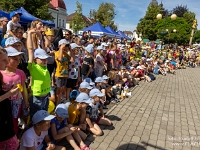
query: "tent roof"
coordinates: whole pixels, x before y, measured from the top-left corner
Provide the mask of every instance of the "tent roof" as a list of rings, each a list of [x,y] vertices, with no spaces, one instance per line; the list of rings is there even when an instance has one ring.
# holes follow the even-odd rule
[[[46,21],[42,20],[34,16],[29,13],[22,7],[18,8],[17,10],[14,10],[20,13],[22,13],[21,17],[20,18],[21,23],[22,22],[26,22],[27,23],[32,22],[32,21],[37,19],[41,20],[44,24],[48,24],[53,27],[56,25],[52,22],[48,21]]]
[[[124,38],[128,40],[132,40],[127,36],[123,33],[123,32],[119,30],[118,33],[120,35]]]
[[[97,23],[89,27],[83,29],[80,31],[86,31],[90,30],[96,32],[101,32],[113,34],[107,30],[98,22]]]
[[[109,26],[108,26],[104,29],[106,29],[110,32],[114,34],[119,38],[121,38],[121,35],[120,35],[116,32]]]

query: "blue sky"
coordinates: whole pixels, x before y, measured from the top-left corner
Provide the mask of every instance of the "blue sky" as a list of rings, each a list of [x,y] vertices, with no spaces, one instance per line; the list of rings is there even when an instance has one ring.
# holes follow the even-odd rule
[[[101,0],[80,0],[78,1],[82,4],[83,14],[86,16],[88,16],[91,9],[93,9],[97,10],[100,3],[105,2],[110,2],[116,5],[115,9],[116,13],[115,21],[118,27],[118,29],[123,31],[126,30],[132,31],[136,29],[138,23],[140,18],[142,18],[145,14],[148,6],[151,1],[152,0],[105,0],[107,1]],[[200,0],[162,0],[162,2],[165,8],[169,10],[172,10],[175,6],[180,5],[187,5],[190,11],[195,12],[196,14],[196,18],[200,25],[200,9],[199,8],[200,4]],[[67,14],[69,14],[73,13],[76,9],[76,0],[64,0],[67,8]],[[160,4],[161,0],[157,0]],[[199,24],[198,29],[200,29],[200,26]]]

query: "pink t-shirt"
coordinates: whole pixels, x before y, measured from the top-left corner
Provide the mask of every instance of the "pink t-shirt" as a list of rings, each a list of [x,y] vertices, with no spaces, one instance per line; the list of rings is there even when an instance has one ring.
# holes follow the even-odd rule
[[[8,74],[3,71],[1,71],[1,72],[3,76],[3,83],[4,81],[3,89],[4,91],[8,91],[14,86],[18,84],[24,85],[24,83],[26,79],[25,73],[22,70],[16,69],[16,72],[13,74]],[[11,100],[18,100],[22,98],[22,95],[20,91],[19,93],[18,93],[14,95],[9,98]]]

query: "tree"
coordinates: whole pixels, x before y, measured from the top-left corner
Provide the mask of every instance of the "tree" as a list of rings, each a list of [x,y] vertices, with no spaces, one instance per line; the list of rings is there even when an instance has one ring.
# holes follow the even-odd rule
[[[183,6],[184,5],[180,5],[176,6],[172,11],[174,15],[175,14],[179,17],[183,17],[183,16],[187,11],[188,13],[188,10],[187,5]]]
[[[200,43],[200,30],[197,30],[194,35],[193,41],[195,42],[193,43]]]
[[[171,20],[171,18],[170,17],[163,19],[159,20],[159,21],[156,27],[155,26],[155,31],[157,34],[158,39],[163,39],[165,43],[171,43],[171,42],[175,43],[175,42],[179,44],[184,44],[188,43],[190,36],[191,27],[190,26],[185,20],[184,18],[179,17],[175,20]],[[167,34],[163,36],[161,34],[165,32]],[[176,32],[173,32],[175,28]]]
[[[15,1],[11,0],[0,0],[0,10],[6,11],[8,12],[13,11],[23,6],[28,12],[36,17],[40,18],[41,19],[48,20],[52,20],[54,19],[50,13],[48,9],[48,8],[50,1],[51,0],[13,0]]]
[[[70,25],[75,32],[80,30],[84,28],[85,26],[86,28],[86,24],[83,19],[82,12],[82,4],[79,3],[78,0],[76,1],[77,9],[76,13],[74,17],[72,17],[72,23],[71,21]]]
[[[142,32],[142,38],[144,39],[146,38],[152,40],[156,40],[157,38],[157,37],[156,33],[154,29],[156,26],[158,22],[158,20],[156,18],[157,14],[158,14],[163,10],[162,6],[159,6],[151,4],[148,7],[148,8],[145,15],[138,24],[137,27],[137,31],[138,33]]]
[[[94,19],[95,22],[100,22],[101,25],[105,27],[108,26],[109,26],[114,30],[116,31],[117,30],[117,26],[115,24],[114,19],[116,14],[115,11],[115,5],[113,3],[103,2],[99,5],[98,10],[91,10],[90,12],[90,16],[93,20]]]

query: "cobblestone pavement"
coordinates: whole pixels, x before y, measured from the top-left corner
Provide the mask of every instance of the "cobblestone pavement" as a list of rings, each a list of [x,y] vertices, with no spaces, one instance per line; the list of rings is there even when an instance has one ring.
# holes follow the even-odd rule
[[[156,81],[150,83],[140,82],[140,85],[134,88],[132,92],[132,97],[125,99],[113,108],[106,116],[113,121],[114,127],[109,127],[101,126],[104,132],[104,136],[96,137],[90,135],[87,139],[86,143],[94,150],[150,150],[154,149],[163,150],[200,150],[200,84],[200,68],[188,68],[184,70],[177,70],[176,75],[158,76],[157,77]]]

